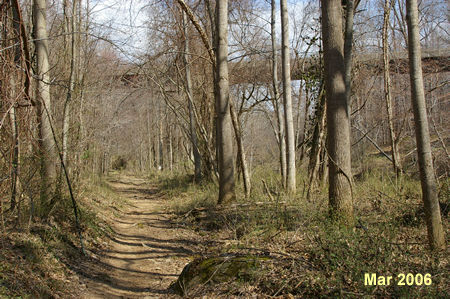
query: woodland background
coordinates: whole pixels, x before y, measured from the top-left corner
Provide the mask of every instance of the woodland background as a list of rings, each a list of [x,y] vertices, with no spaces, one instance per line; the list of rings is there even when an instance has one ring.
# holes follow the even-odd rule
[[[445,0],[418,0],[421,62],[430,159],[419,167],[422,148],[417,143],[411,91],[411,54],[407,18],[412,1],[394,0],[332,1],[323,8],[319,1],[289,1],[281,23],[279,2],[242,0],[225,1],[150,1],[143,6],[135,1],[111,5],[140,6],[139,13],[146,20],[138,27],[146,34],[138,44],[121,37],[134,30],[133,23],[124,25],[119,33],[112,23],[93,16],[99,1],[81,0],[0,1],[0,215],[1,219],[0,294],[10,296],[43,294],[70,296],[61,281],[71,260],[85,258],[77,251],[97,247],[106,231],[100,230],[102,204],[96,205],[93,198],[102,198],[114,207],[106,198],[114,196],[106,183],[112,174],[123,173],[138,176],[158,185],[176,219],[195,230],[206,230],[211,240],[226,239],[225,245],[206,249],[207,254],[229,252],[247,254],[249,245],[262,250],[285,253],[265,278],[258,277],[251,281],[257,293],[274,295],[327,296],[373,294],[388,297],[408,294],[436,296],[448,293],[448,259],[444,233],[448,227],[449,191],[449,6]],[[399,273],[407,270],[413,273],[431,272],[436,279],[432,288],[361,288],[361,274],[365,271]],[[341,76],[345,95],[333,94],[332,76]],[[330,33],[323,32],[326,8],[330,14]],[[339,48],[342,62],[338,66],[330,53]],[[54,264],[62,277],[46,278]],[[347,105],[345,117],[339,116],[337,105]],[[339,140],[346,131],[348,140],[343,148]],[[333,49],[337,29],[342,33]],[[223,294],[230,294],[232,287],[224,287]],[[427,167],[429,181],[423,179]]]

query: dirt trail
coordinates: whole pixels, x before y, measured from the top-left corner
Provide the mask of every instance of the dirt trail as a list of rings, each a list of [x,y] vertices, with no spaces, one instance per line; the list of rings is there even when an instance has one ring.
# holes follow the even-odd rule
[[[120,178],[109,182],[113,189],[129,201],[122,209],[116,219],[112,219],[111,226],[114,232],[108,249],[98,253],[98,259],[83,270],[86,281],[87,291],[83,298],[164,298],[168,296],[167,289],[184,267],[189,261],[189,256],[193,255],[196,243],[191,232],[179,227],[175,227],[164,210],[166,204],[155,186],[150,186],[142,179],[122,175]]]

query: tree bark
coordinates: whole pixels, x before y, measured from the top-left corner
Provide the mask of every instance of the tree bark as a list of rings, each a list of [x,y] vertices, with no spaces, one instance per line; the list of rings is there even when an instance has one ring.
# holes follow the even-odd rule
[[[383,29],[382,35],[383,53],[384,80],[384,88],[386,107],[389,128],[391,148],[392,150],[392,162],[394,171],[398,177],[401,173],[400,157],[397,145],[395,133],[394,129],[393,118],[392,104],[391,93],[390,68],[389,64],[390,58],[389,59],[388,38],[388,32],[390,13],[392,2],[392,0],[385,0],[384,10]]]
[[[31,63],[31,59],[29,51],[28,41],[28,37],[25,25],[23,20],[19,2],[18,0],[11,0],[12,4],[14,23],[15,29],[20,37],[18,40],[19,46],[22,50],[21,54],[16,47],[16,52],[15,59],[19,59],[20,55],[24,61],[25,65],[25,73],[24,90],[26,99],[34,103],[34,101],[31,96],[31,68],[32,70]]]
[[[287,154],[286,155],[287,160],[286,183],[286,190],[290,193],[295,193],[296,189],[296,177],[295,144],[294,125],[293,121],[291,89],[290,66],[289,34],[289,28],[287,4],[287,0],[280,0],[282,40],[282,71],[284,112],[285,133]]]
[[[146,110],[147,118],[147,134],[148,158],[148,171],[149,171],[154,168],[154,155],[152,137],[152,131],[150,119],[150,99]]]
[[[190,138],[191,139],[192,147],[194,162],[194,179],[198,182],[201,178],[202,175],[201,170],[201,158],[198,146],[197,130],[194,112],[193,101],[192,84],[190,68],[189,59],[189,38],[187,16],[185,11],[183,11],[183,16],[184,36],[185,40],[184,45],[184,53],[183,58],[185,67],[186,85],[186,92],[188,100]]]
[[[354,0],[346,0],[346,8],[345,29],[344,52],[345,77],[346,94],[346,98],[348,106],[349,113],[351,113],[351,82],[352,78],[351,74],[352,68],[352,60],[353,38],[353,30],[354,8]]]
[[[217,128],[217,141],[218,157],[219,179],[219,193],[218,204],[224,204],[235,200],[234,163],[231,124],[229,87],[228,66],[228,0],[221,0],[216,3],[216,57],[216,90],[215,94],[216,100]]]
[[[436,180],[434,173],[431,148],[426,106],[424,94],[424,90],[421,61],[421,53],[418,18],[418,7],[417,0],[406,0],[408,36],[408,49],[410,73],[411,93],[411,99],[413,108],[415,125],[418,158],[423,198],[429,243],[432,250],[444,250],[446,247],[446,242],[441,217],[436,185]]]
[[[245,151],[242,140],[242,131],[238,116],[235,111],[234,105],[230,105],[230,111],[234,130],[235,134],[238,151],[238,155],[243,177],[244,188],[245,196],[246,198],[250,197],[251,189],[251,184],[250,177],[247,165],[247,161],[246,158]]]
[[[19,167],[19,134],[17,118],[16,103],[14,102],[9,112],[11,126],[13,147],[11,162],[11,187],[10,210],[14,210],[16,206],[17,186],[17,182]],[[14,48],[14,63],[17,65],[21,65],[21,36],[22,38],[21,31],[21,18],[18,3],[16,5],[12,5],[11,9],[13,18],[12,23],[14,39],[16,45]],[[10,85],[9,87],[11,100],[16,101],[16,76],[18,75],[15,70],[10,77]]]
[[[47,30],[46,11],[47,9],[45,0],[35,0],[33,4],[33,18],[36,58],[37,95],[36,108],[39,130],[39,151],[41,167],[40,169],[41,179],[41,202],[43,203],[48,201],[50,187],[56,175],[56,157],[54,141],[51,130],[51,103],[49,78],[49,66],[48,53],[49,55]]]
[[[313,132],[311,149],[310,154],[310,158],[308,166],[309,180],[307,195],[307,199],[310,199],[311,191],[315,189],[318,185],[318,174],[320,169],[320,165],[321,157],[325,126],[326,105],[325,100],[325,95],[323,89],[323,85],[321,84],[321,88],[319,95],[319,104],[317,108],[316,115],[316,121]]]
[[[18,131],[18,127],[16,115],[16,110],[14,105],[9,112],[10,119],[12,132],[13,148],[11,165],[12,163],[11,172],[11,188],[10,211],[14,210],[17,202],[16,200],[17,190],[17,182],[19,166],[18,167],[19,157],[19,146]],[[10,88],[13,89],[15,88],[13,84]]]
[[[168,155],[169,165],[169,169],[172,173],[173,169],[173,165],[174,161],[173,156],[174,158],[173,151],[173,142],[172,129],[170,125],[168,124],[167,123],[168,139]]]
[[[164,153],[163,134],[163,128],[162,115],[160,111],[159,116],[159,122],[158,126],[159,130],[158,135],[158,170],[162,171],[164,168]]]
[[[70,106],[74,96],[75,83],[76,79],[76,63],[78,51],[76,49],[76,38],[75,34],[76,30],[77,0],[72,0],[72,14],[70,19],[71,25],[71,50],[70,48],[71,54],[70,67],[69,84],[67,92],[66,99],[64,104],[63,125],[62,152],[64,165],[68,168],[67,158],[68,154],[68,142],[70,123]],[[70,27],[66,25],[68,29]]]
[[[322,28],[324,52],[325,76],[325,81],[327,101],[327,150],[329,158],[329,200],[330,212],[332,217],[349,225],[353,225],[353,209],[351,171],[349,116],[344,75],[345,71],[344,59],[342,25],[342,9],[340,0],[322,0]]]
[[[278,82],[278,59],[277,50],[275,29],[276,19],[276,7],[275,0],[271,0],[271,33],[272,55],[272,80],[274,95],[274,107],[276,111],[277,120],[279,155],[280,165],[280,169],[282,180],[282,184],[285,189],[286,187],[286,144],[284,130],[283,114],[282,107],[281,98],[279,93]]]

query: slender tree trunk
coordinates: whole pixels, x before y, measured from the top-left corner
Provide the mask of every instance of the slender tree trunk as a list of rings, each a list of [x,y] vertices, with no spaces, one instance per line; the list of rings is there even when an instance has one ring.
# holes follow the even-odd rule
[[[422,193],[425,211],[425,218],[427,226],[429,243],[431,248],[436,250],[445,249],[446,245],[445,237],[442,223],[436,185],[436,179],[434,175],[432,156],[426,106],[425,100],[421,61],[421,53],[418,18],[418,7],[417,0],[406,0],[408,36],[408,47],[410,74],[411,92],[411,97],[414,115],[416,137],[419,167],[422,187]]]
[[[286,184],[286,190],[290,193],[295,193],[296,189],[295,140],[292,107],[291,87],[290,68],[290,60],[289,37],[289,28],[287,4],[287,0],[280,0],[281,19],[282,37],[282,67],[284,114],[284,118],[287,154],[286,155],[287,161]]]
[[[234,105],[230,105],[230,109],[232,121],[234,129],[238,151],[238,155],[241,168],[243,177],[245,196],[248,198],[251,192],[251,184],[250,177],[247,165],[246,154],[245,156],[245,151],[242,140],[242,131],[238,116],[235,111]]]
[[[332,217],[351,225],[353,222],[353,209],[351,171],[349,116],[344,75],[345,71],[342,26],[342,9],[340,0],[322,0],[322,27],[324,54],[325,72],[325,80],[327,103],[327,133],[328,142],[327,149],[329,157],[329,198],[330,212]]]
[[[97,164],[97,175],[98,177],[102,177],[103,173],[104,165],[103,166],[104,156],[103,151],[101,151],[98,153]]]
[[[85,142],[86,134],[84,119],[83,117],[85,112],[84,107],[85,99],[84,84],[86,77],[86,57],[88,50],[88,34],[82,34],[82,31],[86,33],[89,32],[90,13],[90,9],[89,0],[85,0],[86,6],[85,8],[86,14],[83,25],[82,10],[83,10],[81,1],[79,6],[78,4],[79,10],[78,25],[77,27],[79,31],[78,38],[79,41],[78,46],[79,53],[78,56],[78,67],[79,97],[80,101],[78,114],[79,122],[79,146],[80,152],[78,156],[79,160],[80,173],[83,170],[84,166],[84,161],[81,160],[82,155],[81,153],[87,150],[88,146]]]
[[[228,72],[228,0],[221,0],[216,2],[216,75],[217,89],[215,93],[216,99],[217,129],[218,169],[219,167],[219,195],[218,204],[224,204],[235,200],[234,161],[233,152],[232,129],[230,110],[230,102]]]
[[[329,170],[328,165],[327,153],[326,146],[328,139],[326,135],[322,139],[322,143],[321,150],[320,159],[322,162],[319,168],[319,180],[321,181],[321,185],[323,185],[327,182]],[[325,127],[327,126],[326,121],[325,123]]]
[[[310,88],[306,87],[305,94],[305,105],[304,116],[304,120],[302,128],[302,140],[300,154],[299,160],[301,161],[304,159],[306,146],[306,142],[309,137],[308,134],[307,125],[307,121],[309,110],[310,105],[309,94],[309,89]]]
[[[286,186],[286,144],[284,131],[283,112],[282,106],[281,99],[278,86],[278,57],[277,50],[275,29],[276,19],[276,7],[275,0],[271,0],[271,32],[272,54],[272,80],[274,95],[274,107],[276,111],[278,131],[277,134],[278,134],[280,169],[282,180],[282,184],[285,189]]]
[[[164,154],[163,135],[163,129],[162,116],[160,112],[159,123],[158,142],[158,159],[159,157],[158,164],[158,170],[160,170],[160,171],[164,169]]]
[[[322,150],[323,138],[324,136],[326,108],[325,96],[322,84],[321,89],[319,96],[319,104],[317,108],[316,115],[316,121],[313,133],[309,164],[308,165],[309,181],[307,194],[307,198],[310,199],[311,191],[315,189],[319,185],[317,181],[318,176]]]
[[[168,123],[167,127],[168,133],[168,153],[169,165],[169,169],[172,173],[173,169],[173,144],[172,137],[173,139],[172,133],[172,129],[170,125]]]
[[[159,167],[159,150],[158,141],[157,137],[154,137],[152,149],[153,153],[153,163],[154,167],[157,171],[160,170]]]
[[[390,78],[389,54],[388,43],[388,34],[390,13],[392,2],[392,0],[385,0],[384,11],[383,29],[382,33],[383,55],[384,79],[384,86],[385,98],[388,121],[391,147],[392,151],[392,162],[394,171],[397,176],[401,174],[401,169],[400,158],[395,135],[393,120],[392,102],[390,89],[391,85]]]
[[[28,43],[29,37],[26,30],[25,23],[23,19],[20,7],[18,0],[12,0],[11,2],[13,11],[14,25],[16,30],[19,37],[17,41],[18,45],[16,48],[15,60],[18,61],[23,57],[24,62],[25,66],[25,74],[24,87],[25,99],[33,103],[33,99],[31,95],[31,68],[32,70],[31,61],[31,56],[29,51],[29,47]],[[18,49],[21,48],[21,51]]]
[[[12,131],[13,147],[12,157],[11,178],[11,191],[10,210],[14,210],[16,205],[17,185],[18,172],[19,168],[18,164],[19,158],[19,147],[18,130],[18,126],[16,116],[16,110],[14,105],[9,112]],[[10,88],[13,89],[15,88],[13,84]]]
[[[351,84],[352,78],[351,74],[352,68],[352,60],[353,38],[353,30],[354,8],[354,0],[346,0],[346,8],[345,29],[344,52],[345,77],[345,83],[346,91],[345,91],[348,108],[349,113],[351,113]]]
[[[75,33],[77,30],[76,26],[77,4],[77,0],[72,0],[72,14],[70,20],[71,24],[70,28],[72,32],[70,36],[71,36],[71,48],[70,50],[71,54],[70,67],[69,84],[66,97],[66,100],[64,104],[63,134],[62,143],[62,148],[63,162],[67,169],[68,143],[69,138],[70,118],[71,113],[70,108],[74,95],[75,84],[76,78],[76,66],[77,56],[78,52],[76,48],[76,37]]]
[[[153,152],[154,154],[153,148],[152,137],[151,132],[152,132],[151,128],[150,115],[150,108],[151,107],[147,107],[147,133],[148,153],[148,170],[152,170],[150,169],[154,168],[154,157]],[[150,102],[147,104],[150,106]]]
[[[187,16],[184,10],[183,15],[184,35],[185,39],[183,60],[184,59],[186,82],[186,91],[188,99],[189,120],[190,130],[190,137],[192,145],[193,156],[194,160],[194,177],[195,181],[199,181],[202,175],[201,170],[201,158],[198,147],[198,143],[196,123],[195,119],[193,103],[192,85],[190,68],[189,59],[189,50],[190,52],[189,43],[189,37]]]
[[[37,65],[36,69],[37,85],[37,92],[36,111],[38,120],[39,134],[39,146],[41,166],[40,172],[41,174],[41,202],[45,204],[48,200],[51,185],[56,175],[56,157],[54,141],[51,130],[51,104],[49,78],[48,42],[46,14],[46,0],[34,0],[33,7],[33,18],[36,58]]]
[[[19,168],[19,134],[17,118],[17,113],[15,105],[17,103],[14,103],[9,112],[12,134],[13,149],[12,153],[11,170],[11,187],[10,210],[14,210],[16,206],[17,185],[17,181]],[[21,65],[21,36],[22,38],[21,31],[21,19],[18,4],[17,2],[16,5],[12,5],[11,9],[13,17],[12,24],[13,29],[14,39],[17,45],[14,48],[14,63],[17,65]],[[15,101],[17,97],[16,94],[16,80],[17,72],[14,71],[10,77],[10,98]]]

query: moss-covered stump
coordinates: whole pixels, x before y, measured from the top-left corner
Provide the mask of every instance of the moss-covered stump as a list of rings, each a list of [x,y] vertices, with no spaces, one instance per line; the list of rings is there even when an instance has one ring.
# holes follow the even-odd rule
[[[176,282],[171,285],[171,289],[176,293],[180,295],[187,295],[191,291],[199,288],[207,284],[215,284],[229,282],[235,280],[244,282],[249,280],[254,277],[256,273],[262,269],[261,264],[265,261],[269,261],[271,257],[250,255],[238,256],[222,256],[197,259],[185,266],[182,272],[179,276]]]

